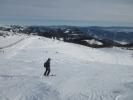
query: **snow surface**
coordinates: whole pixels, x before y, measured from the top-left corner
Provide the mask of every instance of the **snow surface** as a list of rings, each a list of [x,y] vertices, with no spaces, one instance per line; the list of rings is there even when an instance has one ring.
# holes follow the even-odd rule
[[[103,45],[103,43],[98,41],[94,39],[90,39],[92,40],[83,40],[89,43],[90,44],[92,44]]]
[[[10,32],[6,31],[1,31],[0,29],[0,33],[4,34],[2,35],[4,36],[0,36],[0,48],[6,48],[11,46],[23,40],[26,35],[23,34]],[[16,34],[16,35],[15,36],[15,34]]]
[[[37,36],[31,36],[27,38],[27,36],[19,36],[24,39],[7,48],[1,49],[5,52],[0,52],[0,100],[133,100],[133,59],[131,55],[133,51],[124,50],[117,48],[112,48],[96,49],[79,45],[51,39],[41,37]],[[52,58],[51,63],[51,74],[57,75],[55,76],[44,77],[43,74],[45,70],[43,66],[44,61],[46,61],[48,57]],[[15,38],[13,39],[9,39],[9,41],[5,43],[7,45],[9,45],[19,38]],[[4,45],[4,39],[3,42],[2,46]]]

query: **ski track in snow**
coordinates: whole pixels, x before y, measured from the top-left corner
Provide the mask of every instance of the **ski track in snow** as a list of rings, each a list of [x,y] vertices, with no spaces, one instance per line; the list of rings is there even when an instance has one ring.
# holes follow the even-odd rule
[[[7,52],[4,54],[0,54],[0,95],[0,100],[133,100],[133,74],[132,72],[133,68],[132,66],[133,64],[131,56],[131,51],[129,51],[113,48],[99,49],[95,49],[75,44],[65,43],[61,41],[53,40],[35,36],[31,36],[33,37],[26,38],[19,43],[5,50]],[[44,61],[46,61],[48,57],[52,58],[51,66],[52,68],[52,74],[56,74],[56,76],[43,77],[44,70],[43,65]]]

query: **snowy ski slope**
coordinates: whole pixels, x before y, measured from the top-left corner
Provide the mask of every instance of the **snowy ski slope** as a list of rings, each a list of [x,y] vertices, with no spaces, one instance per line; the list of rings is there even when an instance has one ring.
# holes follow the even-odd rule
[[[20,39],[24,39],[16,44],[15,44],[10,47],[1,50],[5,52],[0,52],[0,100],[133,100],[133,64],[132,51],[124,50],[117,48],[112,48],[96,49],[75,44],[62,42],[63,41],[54,40],[37,36],[30,36],[28,37],[23,35]],[[56,76],[43,77],[43,74],[45,70],[43,66],[44,61],[46,61],[48,57],[52,58],[51,65],[51,74],[55,74]],[[15,38],[11,39],[7,43],[7,39],[5,42],[6,45],[10,45],[15,39]],[[2,40],[2,47],[4,44],[4,40]]]

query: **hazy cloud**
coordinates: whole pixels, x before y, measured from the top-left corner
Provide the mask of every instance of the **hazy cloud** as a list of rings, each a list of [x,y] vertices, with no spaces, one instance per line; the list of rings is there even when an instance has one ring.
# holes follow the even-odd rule
[[[7,19],[29,19],[33,19],[56,20],[74,20],[93,21],[107,21],[122,22],[129,23],[127,22],[133,23],[133,12],[132,14],[133,8],[133,1],[131,0],[0,0],[0,20]]]

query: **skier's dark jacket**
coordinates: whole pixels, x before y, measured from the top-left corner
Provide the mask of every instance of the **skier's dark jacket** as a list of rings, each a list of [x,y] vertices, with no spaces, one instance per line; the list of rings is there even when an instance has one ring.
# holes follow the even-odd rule
[[[44,64],[45,69],[46,68],[50,68],[50,60],[47,60]]]

